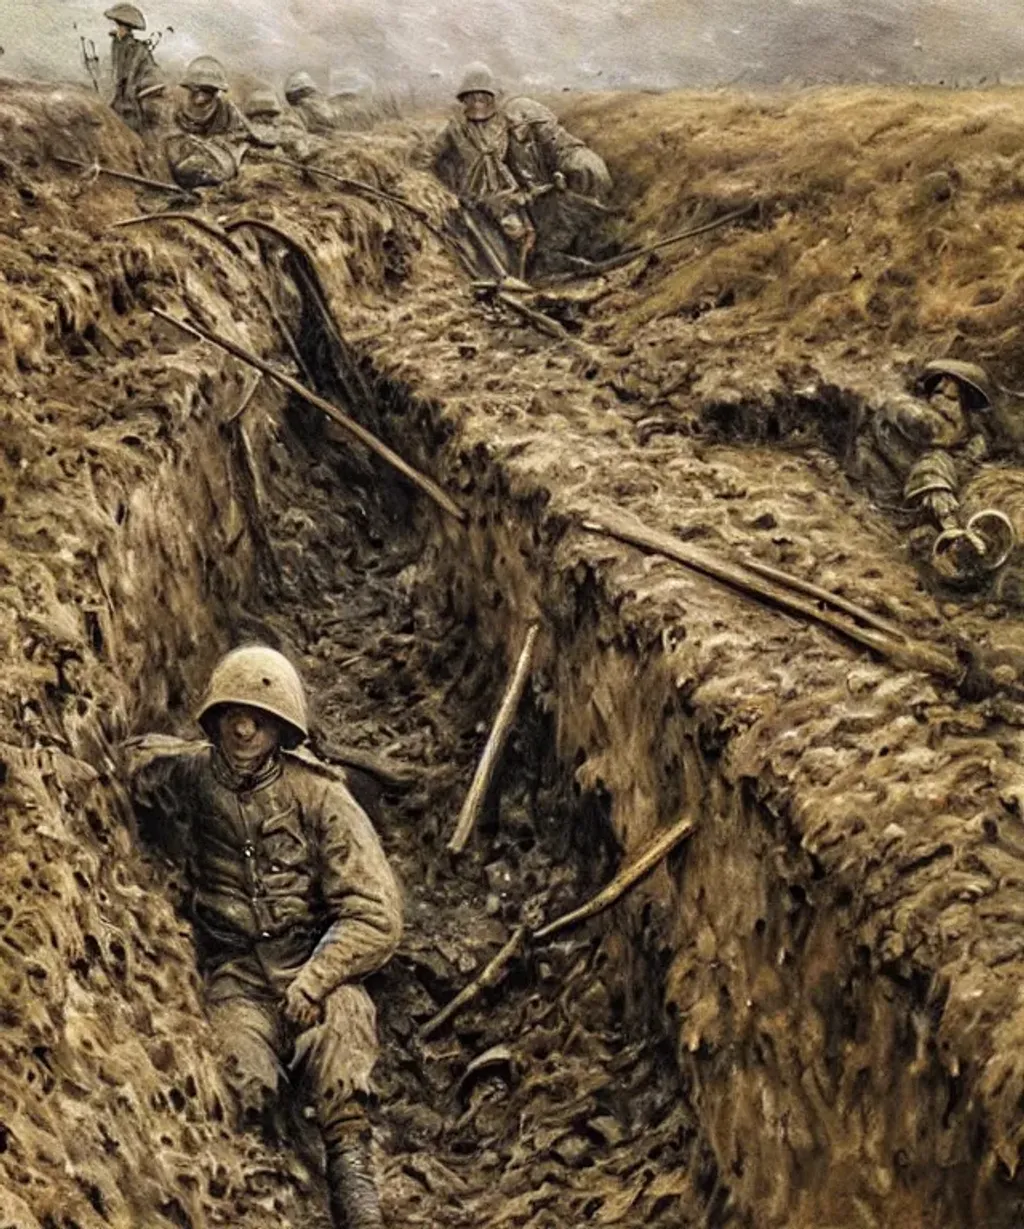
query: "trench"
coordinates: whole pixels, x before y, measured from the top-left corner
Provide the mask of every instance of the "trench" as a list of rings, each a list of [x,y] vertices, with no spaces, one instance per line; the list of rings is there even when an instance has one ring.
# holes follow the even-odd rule
[[[549,347],[468,312],[446,269],[401,220],[373,208],[289,189],[290,221],[312,239],[338,327],[323,328],[301,275],[250,236],[242,246],[301,342],[314,381],[460,500],[469,524],[457,527],[314,414],[150,317],[152,305],[187,311],[284,363],[288,352],[248,269],[208,236],[181,227],[109,240],[99,226],[133,211],[133,197],[112,189],[93,204],[101,256],[83,254],[73,208],[56,189],[30,196],[8,171],[23,210],[42,210],[64,262],[59,281],[46,281],[55,253],[23,230],[4,307],[2,491],[5,511],[0,622],[10,661],[0,700],[5,901],[0,1090],[0,1210],[17,1229],[324,1224],[316,1145],[302,1130],[284,1147],[234,1131],[171,868],[149,856],[117,781],[115,744],[138,729],[184,730],[205,676],[227,646],[258,637],[290,653],[317,696],[316,751],[341,766],[371,752],[405,768],[405,788],[382,790],[374,773],[350,772],[405,886],[409,932],[396,959],[372,981],[382,1026],[376,1160],[390,1222],[439,1225],[1013,1225],[1019,1211],[1013,1047],[1017,929],[1013,714],[962,704],[924,678],[850,653],[811,629],[739,604],[660,562],[579,534],[582,495],[614,496],[682,531],[784,529],[803,551],[820,527],[806,509],[760,490],[732,517],[752,464],[778,479],[804,465],[755,449],[683,450],[639,440],[602,387]],[[613,909],[514,964],[507,977],[425,1045],[417,1030],[487,962],[521,920],[533,925],[583,900],[681,814],[695,817],[695,836]],[[532,683],[469,855],[454,864],[443,850],[526,625],[542,626]],[[935,615],[875,544],[859,557],[881,567],[918,625]],[[861,548],[860,505],[843,489],[815,498]],[[81,102],[82,144],[113,139]],[[266,172],[249,197],[218,202],[247,210],[279,184]],[[693,509],[710,488],[721,499],[706,522]],[[398,174],[388,152],[352,158]]]

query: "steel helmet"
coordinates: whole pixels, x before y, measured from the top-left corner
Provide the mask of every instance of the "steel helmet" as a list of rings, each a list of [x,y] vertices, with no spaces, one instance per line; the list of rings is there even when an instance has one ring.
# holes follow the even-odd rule
[[[266,86],[260,86],[251,91],[245,103],[244,112],[247,117],[257,117],[262,115],[279,116],[282,111],[281,105],[273,89]]]
[[[188,65],[180,83],[182,87],[190,89],[209,89],[225,93],[229,88],[224,69],[220,62],[213,57],[204,55],[195,59]]]
[[[252,645],[233,650],[221,659],[212,673],[197,719],[209,737],[213,735],[212,717],[219,706],[234,704],[256,708],[277,718],[286,725],[285,745],[298,745],[309,735],[309,718],[305,689],[295,668],[283,654],[265,645]]]
[[[145,18],[140,10],[133,5],[126,3],[118,3],[104,13],[104,18],[136,30],[144,30],[146,26]]]
[[[996,398],[994,385],[986,372],[977,364],[949,359],[930,361],[925,367],[919,379],[919,387],[925,396],[930,396],[944,379],[953,379],[959,388],[963,405],[967,409],[985,410],[993,408]]]
[[[456,97],[461,99],[464,95],[475,92],[486,93],[496,97],[498,92],[494,76],[490,68],[482,62],[476,62],[467,67],[457,92]]]
[[[288,77],[285,84],[285,96],[290,101],[303,97],[311,93],[317,92],[317,86],[308,72],[304,70],[297,70]]]

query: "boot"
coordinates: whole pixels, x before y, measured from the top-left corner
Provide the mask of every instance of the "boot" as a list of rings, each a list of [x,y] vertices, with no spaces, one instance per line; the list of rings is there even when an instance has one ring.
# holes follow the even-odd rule
[[[332,1221],[335,1229],[384,1229],[377,1188],[372,1165],[370,1146],[371,1138],[369,1130],[365,1129],[357,1134],[347,1134],[336,1140],[326,1139],[327,1161],[327,1175]]]

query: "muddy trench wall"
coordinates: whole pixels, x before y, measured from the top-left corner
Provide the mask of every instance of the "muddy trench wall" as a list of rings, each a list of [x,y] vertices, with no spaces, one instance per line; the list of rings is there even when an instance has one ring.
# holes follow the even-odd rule
[[[188,712],[215,657],[243,633],[247,610],[260,608],[262,584],[251,520],[251,495],[223,420],[239,404],[245,382],[210,354],[182,356],[133,314],[140,283],[151,279],[172,297],[183,254],[141,245],[137,265],[112,263],[45,312],[21,315],[12,358],[19,393],[6,399],[0,481],[5,517],[0,567],[5,678],[0,706],[0,811],[2,815],[2,1062],[0,1066],[0,1218],[19,1229],[203,1224],[228,1207],[251,1225],[276,1225],[298,1199],[293,1179],[253,1140],[238,1148],[212,1037],[203,1021],[189,931],[174,910],[174,885],[159,865],[144,858],[113,763],[116,742],[138,728],[167,728],[168,712]],[[248,413],[249,444],[264,469],[281,406],[264,392]]]
[[[583,556],[567,521],[480,447],[462,451],[455,437],[444,452],[443,471],[469,510],[468,532],[440,522],[432,535],[430,568],[481,642],[511,668],[530,620],[543,626],[532,682],[532,704],[547,717],[562,765],[572,772],[576,794],[604,800],[577,812],[602,825],[605,813],[624,860],[640,852],[658,830],[689,813],[699,822],[695,836],[601,922],[628,994],[657,1002],[677,1040],[677,1059],[733,1214],[757,1226],[1013,1223],[1020,1196],[1004,1171],[980,1161],[986,1147],[985,1113],[935,1034],[944,992],[908,967],[892,933],[886,947],[849,882],[830,874],[792,826],[770,778],[752,774],[729,709],[693,699],[700,680],[682,664],[673,636],[653,622],[636,594],[616,592]],[[447,434],[430,403],[417,399],[415,390],[381,378],[377,392],[393,437],[427,466]],[[576,849],[599,848],[606,834],[581,832],[573,837]]]

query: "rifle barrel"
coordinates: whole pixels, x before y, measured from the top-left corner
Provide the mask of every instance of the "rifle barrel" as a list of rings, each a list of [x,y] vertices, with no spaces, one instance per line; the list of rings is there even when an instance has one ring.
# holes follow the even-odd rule
[[[128,172],[122,171],[96,164],[89,164],[76,159],[60,156],[55,156],[54,160],[60,164],[86,171],[95,171],[100,174],[134,184],[177,194],[189,194],[187,190],[182,188],[175,184],[151,179]]]

